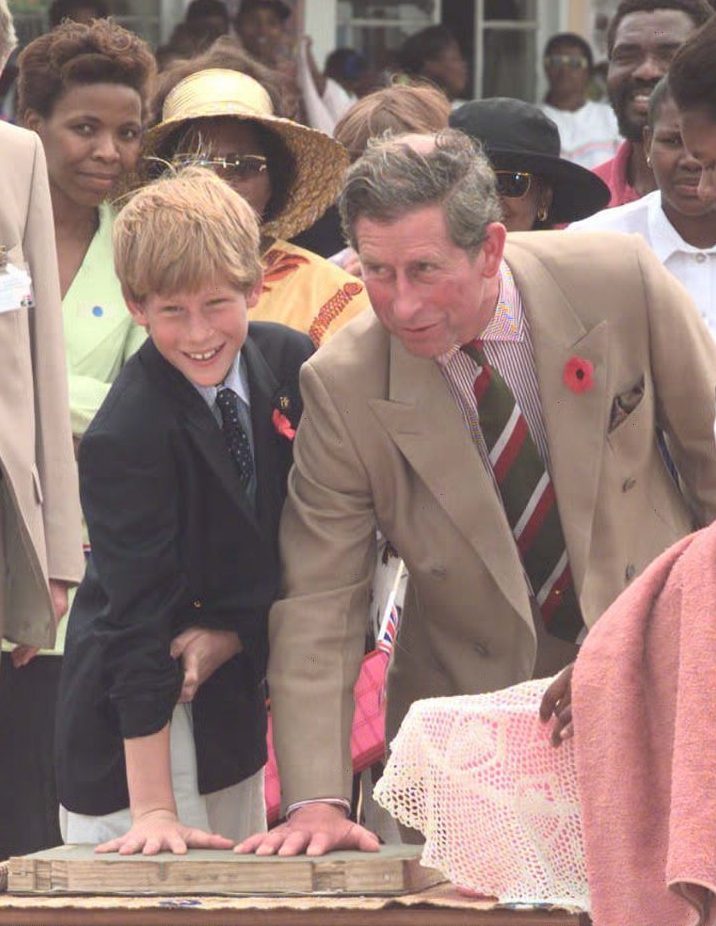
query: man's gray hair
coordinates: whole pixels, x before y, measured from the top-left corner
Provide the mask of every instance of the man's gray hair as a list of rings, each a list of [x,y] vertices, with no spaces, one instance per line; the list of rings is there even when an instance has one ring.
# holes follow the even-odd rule
[[[364,217],[377,222],[392,222],[412,211],[435,204],[443,207],[449,235],[455,245],[467,251],[475,251],[484,240],[486,225],[502,219],[494,172],[476,142],[458,130],[446,129],[434,136],[434,146],[412,145],[410,141],[400,137],[386,138],[371,143],[363,156],[349,170],[338,202],[345,235],[356,250],[355,226],[358,219]]]
[[[11,14],[6,0],[0,0],[0,72],[17,43],[17,37],[15,31]]]

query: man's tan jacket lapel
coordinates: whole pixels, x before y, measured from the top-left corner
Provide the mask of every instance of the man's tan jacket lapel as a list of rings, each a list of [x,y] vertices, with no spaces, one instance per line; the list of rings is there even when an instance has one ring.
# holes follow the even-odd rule
[[[609,400],[606,379],[608,328],[606,320],[588,331],[541,262],[520,248],[520,267],[514,271],[532,336],[538,384],[551,461],[551,471],[576,588],[581,589],[587,569],[601,461],[608,424]],[[511,606],[531,624],[531,616],[525,611],[524,576],[504,512],[455,402],[436,363],[411,356],[394,337],[391,341],[389,400],[371,400],[371,407],[388,433],[461,532],[484,561]],[[575,355],[589,361],[594,369],[593,387],[582,393],[573,392],[563,383],[564,366]]]
[[[582,587],[588,563],[591,535],[598,490],[600,466],[608,426],[609,400],[606,379],[608,324],[606,320],[587,330],[544,265],[526,250],[520,249],[519,267],[515,267],[514,274],[531,332],[542,413],[547,433],[552,477],[573,576],[578,593]],[[565,366],[573,356],[589,361],[593,367],[593,385],[581,394],[571,390],[563,381]]]
[[[391,338],[389,400],[370,400],[371,407],[385,429],[456,526],[486,564],[505,597],[516,611],[531,625],[531,617],[526,606],[523,572],[504,511],[488,474],[473,443],[459,409],[451,394],[436,362],[414,357],[405,350],[397,339]]]

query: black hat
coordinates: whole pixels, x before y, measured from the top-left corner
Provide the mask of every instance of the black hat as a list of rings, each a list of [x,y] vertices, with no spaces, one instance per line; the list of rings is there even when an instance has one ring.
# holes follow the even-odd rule
[[[449,117],[449,124],[482,143],[484,150],[494,168],[529,172],[545,178],[552,186],[553,196],[547,221],[558,224],[585,218],[606,207],[610,198],[610,190],[597,175],[583,167],[560,157],[561,142],[557,125],[536,106],[511,98],[491,98],[466,103],[457,108]]]
[[[256,8],[266,8],[271,10],[280,20],[284,21],[290,17],[292,11],[290,6],[282,0],[243,0],[237,15],[239,17],[243,14],[247,13]]]

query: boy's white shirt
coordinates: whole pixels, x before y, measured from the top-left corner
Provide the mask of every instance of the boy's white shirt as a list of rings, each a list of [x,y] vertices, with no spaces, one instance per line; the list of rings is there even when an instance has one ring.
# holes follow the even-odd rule
[[[242,360],[242,354],[239,350],[221,386],[230,388],[250,407],[248,376],[246,365]],[[202,386],[191,382],[212,410],[218,414],[216,407],[216,398],[219,386]]]

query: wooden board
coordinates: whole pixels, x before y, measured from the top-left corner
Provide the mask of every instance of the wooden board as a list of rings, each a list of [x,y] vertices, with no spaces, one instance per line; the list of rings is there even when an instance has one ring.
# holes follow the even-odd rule
[[[249,895],[330,894],[361,894],[392,895],[417,892],[445,880],[439,872],[419,865],[421,848],[416,846],[383,846],[379,853],[337,852],[314,858],[300,856],[287,858],[238,855],[230,851],[208,850],[190,850],[184,857],[165,853],[154,856],[97,855],[91,846],[63,846],[9,860],[8,890],[13,893],[179,894],[245,894]]]
[[[178,896],[74,895],[0,894],[0,926],[147,926],[590,926],[588,918],[566,910],[527,908],[517,910],[501,908],[495,901],[464,898],[447,882],[417,893],[392,896],[360,896],[340,894],[314,896]]]

